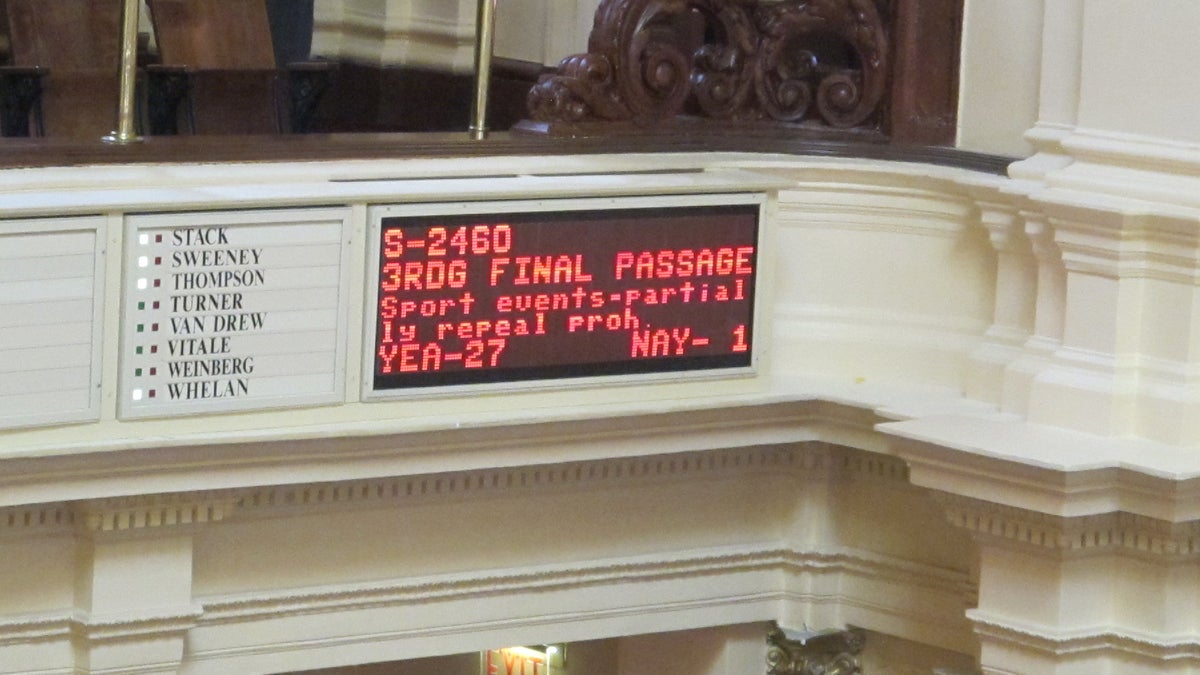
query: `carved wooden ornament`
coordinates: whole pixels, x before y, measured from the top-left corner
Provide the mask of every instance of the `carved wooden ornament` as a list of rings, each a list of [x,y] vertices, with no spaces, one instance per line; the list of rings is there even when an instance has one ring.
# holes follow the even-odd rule
[[[723,120],[764,120],[786,123],[810,122],[838,129],[879,126],[879,113],[888,85],[888,30],[875,0],[604,0],[597,11],[587,53],[564,58],[555,74],[544,77],[529,93],[529,109],[535,120],[543,122],[628,122],[647,127],[684,114]]]

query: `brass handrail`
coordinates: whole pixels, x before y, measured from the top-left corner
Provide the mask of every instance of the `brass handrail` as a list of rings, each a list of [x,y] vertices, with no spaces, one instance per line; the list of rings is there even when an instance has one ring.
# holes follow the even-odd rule
[[[103,137],[104,142],[118,144],[126,144],[139,142],[143,139],[135,133],[135,98],[137,67],[137,51],[140,5],[142,0],[125,0],[123,8],[122,42],[119,99],[117,114],[117,128],[110,134]]]
[[[479,0],[478,6],[475,53],[476,86],[470,125],[470,132],[474,139],[481,140],[487,137],[487,111],[490,81],[490,75],[495,32],[495,0]]]

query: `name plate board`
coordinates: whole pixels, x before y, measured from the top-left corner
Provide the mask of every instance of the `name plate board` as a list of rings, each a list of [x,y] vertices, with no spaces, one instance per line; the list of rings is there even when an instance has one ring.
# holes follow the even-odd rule
[[[343,401],[349,262],[349,210],[332,208],[280,211],[250,211],[130,216],[127,221],[122,343],[120,415],[131,418],[313,405]]]
[[[459,205],[378,207],[371,212],[373,274],[366,348],[364,398],[388,398],[427,388],[472,384],[493,384],[623,375],[651,375],[674,378],[686,372],[749,372],[752,365],[761,196],[754,195],[707,196],[533,201]]]
[[[104,218],[98,217],[0,221],[0,428],[88,421],[99,419],[102,323],[104,290]]]

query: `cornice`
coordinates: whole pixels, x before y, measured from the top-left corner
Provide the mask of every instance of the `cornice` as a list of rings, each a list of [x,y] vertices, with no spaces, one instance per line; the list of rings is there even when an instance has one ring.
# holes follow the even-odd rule
[[[57,613],[53,614],[20,616],[7,616],[0,620],[0,647],[31,642],[64,639],[69,638],[72,633],[75,616],[70,613]]]
[[[460,501],[531,491],[606,489],[615,485],[713,479],[741,475],[777,475],[784,472],[797,480],[864,480],[907,485],[907,468],[904,463],[889,457],[820,442],[809,442],[563,463],[508,467],[351,481],[297,485],[277,485],[238,491],[228,504],[238,518],[279,516],[295,512],[312,513],[314,509],[351,509],[380,507],[400,502],[451,498]]]
[[[676,403],[640,404],[641,414],[620,415],[618,409],[578,418],[569,410],[549,416],[542,410],[532,410],[527,418],[504,413],[504,421],[485,419],[447,428],[445,419],[422,420],[419,429],[387,419],[292,430],[224,434],[206,439],[178,437],[165,446],[150,439],[133,447],[96,449],[86,452],[6,459],[0,481],[0,501],[11,505],[172,493],[185,486],[211,493],[267,485],[300,485],[338,480],[364,480],[536,465],[549,460],[558,463],[641,457],[819,441],[850,442],[874,449],[872,426],[881,420],[872,410],[851,404],[789,396],[726,401],[727,405],[672,411]]]
[[[973,598],[974,588],[967,573],[873,554],[852,549],[804,550],[754,545],[716,549],[681,551],[663,555],[626,557],[575,563],[438,575],[383,582],[200,598],[203,609],[202,625],[228,624],[284,616],[337,612],[382,607],[600,586],[613,583],[632,584],[778,571],[793,575],[812,574],[838,574],[916,584],[930,592]],[[780,599],[796,595],[782,585],[755,591],[755,595]],[[847,597],[839,596],[838,601],[848,601]]]
[[[792,575],[804,575],[836,572],[891,585],[897,588],[919,588],[962,597],[965,606],[973,606],[977,597],[978,587],[967,571],[936,566],[844,547],[832,547],[828,549],[812,550],[787,550],[782,553],[783,570]],[[796,596],[795,591],[789,591],[789,595]],[[826,602],[829,596],[821,596]]]
[[[277,485],[241,491],[234,503],[241,515],[321,508],[371,506],[403,501],[452,497],[457,500],[480,498],[519,491],[571,489],[592,485],[698,479],[748,472],[827,472],[830,451],[822,444],[802,444],[798,446],[761,446],[711,451],[608,459],[568,463],[531,465],[394,477],[384,479],[298,485]]]
[[[103,616],[99,617],[84,615],[73,617],[72,624],[74,632],[90,642],[117,641],[140,638],[157,638],[170,635],[178,636],[195,627],[203,612],[199,605],[170,613],[161,611],[142,614],[135,614],[120,616]]]
[[[1200,521],[1174,523],[1135,514],[1117,512],[1075,517],[1062,517],[945,493],[934,493],[934,497],[942,506],[950,523],[968,531],[976,538],[1069,555],[1120,553],[1147,558],[1181,562],[1200,561]]]
[[[456,626],[410,625],[372,633],[369,640],[410,639],[488,628],[510,629],[534,623],[594,622],[657,613],[700,611],[708,613],[739,607],[764,620],[773,617],[779,601],[843,604],[922,626],[951,626],[960,615],[939,613],[945,602],[912,603],[911,588],[920,588],[923,597],[960,598],[969,606],[975,595],[968,573],[847,548],[797,549],[766,543],[504,569],[486,570],[301,589],[286,589],[197,598],[195,606],[176,610],[113,616],[89,616],[83,613],[64,613],[0,619],[0,645],[79,638],[91,644],[132,639],[174,637],[191,630],[317,615],[349,614],[399,608],[468,601],[501,601],[505,598],[616,585],[644,587],[681,581],[684,585],[647,605],[611,607],[591,602],[532,617],[494,617]],[[807,598],[791,588],[791,581],[813,575],[843,576],[838,595]],[[214,653],[196,653],[197,659],[276,653],[281,643],[247,645]],[[721,583],[748,575],[757,580],[752,583]],[[895,598],[879,591],[880,584],[896,590]],[[328,638],[329,645],[362,638]],[[712,580],[697,586],[696,578]]]
[[[1195,262],[1200,240],[1196,227],[1200,214],[1156,213],[1142,205],[1119,203],[1090,203],[1085,206],[1045,201],[1039,205],[1053,231],[1053,236],[1068,270],[1118,279],[1144,278],[1189,285],[1200,283],[1200,270]]]
[[[28,536],[61,534],[73,532],[77,517],[76,512],[67,505],[60,503],[53,503],[4,508],[0,509],[0,538],[7,536]]]
[[[199,599],[204,608],[203,624],[219,624],[258,620],[286,615],[300,615],[475,598],[483,596],[541,592],[559,589],[595,586],[613,582],[634,583],[674,578],[759,571],[778,568],[783,562],[785,551],[775,548],[742,547],[705,551],[683,552],[665,556],[624,558],[578,563],[405,578],[400,580],[309,589],[295,589]]]
[[[1015,622],[1008,618],[995,616],[978,609],[968,610],[967,615],[974,625],[977,634],[991,641],[1011,644],[1016,650],[1038,652],[1050,657],[1085,656],[1094,652],[1114,651],[1163,663],[1168,662],[1181,668],[1190,662],[1200,661],[1200,635],[1186,634],[1153,637],[1130,629],[1104,626],[1081,630],[1063,631]]]
[[[95,616],[76,611],[49,614],[6,617],[0,620],[0,647],[37,641],[60,640],[78,637],[91,642],[112,642],[140,638],[153,638],[168,635],[179,635],[194,627],[204,611],[198,605],[179,611],[156,611],[123,615]]]
[[[188,526],[219,522],[229,516],[235,506],[236,498],[232,493],[209,493],[202,492],[126,497],[83,501],[72,505],[77,515],[75,520],[83,532],[93,535]]]
[[[1101,436],[1025,422],[1003,414],[984,417],[950,415],[882,424],[877,429],[891,436],[891,452],[908,462],[913,484],[943,493],[1054,516],[1072,518],[1122,512],[1171,523],[1200,522],[1200,469],[1193,449],[1140,439]]]
[[[826,480],[871,481],[884,485],[908,485],[907,465],[895,458],[816,441],[703,451],[422,474],[373,479],[297,484],[281,484],[246,489],[155,494],[0,509],[0,537],[18,537],[79,532],[92,537],[156,532],[218,523],[230,519],[276,517],[343,509],[381,508],[410,501],[483,499],[532,491],[607,489],[617,485],[717,479],[725,477],[786,474],[798,481]]]

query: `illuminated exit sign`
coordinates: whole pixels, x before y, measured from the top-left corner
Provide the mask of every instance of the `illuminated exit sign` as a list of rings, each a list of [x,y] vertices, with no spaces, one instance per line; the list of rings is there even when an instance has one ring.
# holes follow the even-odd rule
[[[372,325],[368,327],[370,363],[368,395],[430,387],[641,374],[747,370],[752,364],[761,198],[750,195],[526,202],[432,207],[386,207],[373,211]]]
[[[562,644],[555,644],[530,647],[513,647],[491,650],[481,653],[481,675],[557,675],[563,671],[566,661],[566,646]]]

